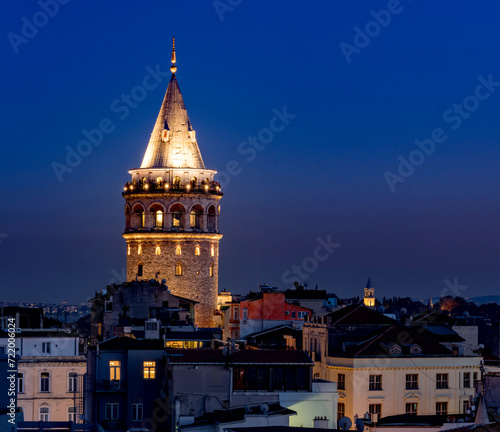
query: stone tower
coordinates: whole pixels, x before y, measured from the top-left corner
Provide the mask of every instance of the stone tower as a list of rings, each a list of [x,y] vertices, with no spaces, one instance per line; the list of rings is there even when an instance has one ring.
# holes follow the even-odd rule
[[[365,306],[373,308],[375,307],[375,303],[376,299],[375,300],[374,292],[375,290],[371,282],[371,278],[369,278],[366,286],[364,289],[364,296],[363,301]]]
[[[219,183],[214,181],[215,170],[206,169],[197,143],[195,132],[192,128],[175,73],[177,69],[174,40],[171,71],[172,75],[140,168],[129,170],[132,178],[125,186],[123,194],[126,201],[125,210],[125,231],[123,235],[127,244],[127,280],[165,279],[172,293],[198,302],[195,308],[195,324],[201,327],[213,327],[213,314],[217,304],[219,241],[222,236],[219,232],[220,201],[222,194]]]

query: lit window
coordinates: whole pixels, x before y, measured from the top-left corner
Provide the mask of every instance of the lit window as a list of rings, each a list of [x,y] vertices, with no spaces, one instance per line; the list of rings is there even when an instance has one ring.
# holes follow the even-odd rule
[[[192,227],[196,227],[197,217],[197,215],[195,211],[191,211],[190,216],[190,226]]]
[[[214,267],[212,263],[209,268],[209,273],[210,277],[213,277],[214,275]]]
[[[416,403],[406,403],[406,414],[417,415],[418,413],[418,404]]]
[[[22,373],[18,373],[17,384],[18,382],[18,393],[24,393],[24,374]]]
[[[173,183],[173,188],[180,188],[181,184],[181,178],[177,176],[175,178],[174,176]]]
[[[50,392],[50,373],[48,372],[42,372],[40,376],[40,392]]]
[[[143,363],[144,379],[155,379],[155,362],[153,361],[145,361]]]
[[[448,407],[448,403],[446,402],[436,402],[436,415],[447,415]]]
[[[141,213],[141,227],[145,227],[145,213],[143,210]]]
[[[156,227],[162,227],[163,225],[163,212],[161,210],[157,210],[156,213],[156,224],[155,222]]]
[[[76,393],[78,390],[78,374],[75,372],[70,372],[68,376],[68,392],[72,393]]]
[[[180,245],[177,245],[175,249],[175,255],[181,255],[182,253],[182,249]]]
[[[211,255],[212,257],[215,256],[215,249],[213,245],[211,247]]]
[[[51,352],[51,342],[43,342],[42,345],[42,354],[50,354]]]
[[[172,225],[175,227],[180,227],[181,225],[181,212],[177,211],[175,211],[172,213],[173,217]]]
[[[163,182],[163,178],[161,177],[157,177],[156,179],[156,183],[159,185],[161,185]]]
[[[143,419],[143,399],[141,398],[135,398],[133,399],[132,408],[132,421],[142,421]]]
[[[97,326],[97,330],[98,336],[101,336],[102,334],[102,323],[98,323]]]
[[[131,255],[131,248],[132,247],[128,246],[127,251],[127,255]]]
[[[370,375],[369,378],[369,390],[382,390],[382,375]]]
[[[109,362],[110,372],[110,380],[114,380],[119,381],[120,379],[120,368],[121,362],[119,361],[111,361]]]
[[[155,254],[157,255],[161,255],[161,250],[159,246],[157,246],[155,250]]]
[[[41,421],[48,422],[50,417],[49,412],[49,407],[40,407],[39,412],[39,420]]]
[[[196,246],[195,251],[195,255],[198,256],[200,255],[200,247],[198,246]]]
[[[138,255],[140,255],[142,254],[142,246],[138,246],[138,253],[137,251]]]
[[[182,276],[183,274],[183,269],[182,264],[178,263],[175,267],[175,276]]]
[[[436,388],[439,389],[447,389],[448,387],[448,374],[436,374]]]
[[[106,401],[105,410],[105,416],[106,420],[117,420],[119,417],[119,407],[117,399],[109,399]]]
[[[77,409],[75,406],[72,406],[68,407],[68,421],[76,423],[78,418],[77,415]]]
[[[406,374],[406,388],[407,390],[414,389],[418,389],[418,374]]]

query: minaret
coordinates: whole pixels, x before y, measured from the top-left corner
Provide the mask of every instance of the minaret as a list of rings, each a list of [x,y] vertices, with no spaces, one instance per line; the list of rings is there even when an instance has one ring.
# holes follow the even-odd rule
[[[127,280],[165,279],[171,293],[200,302],[195,306],[195,324],[201,327],[213,327],[213,313],[217,307],[219,240],[223,237],[219,232],[220,200],[222,196],[219,183],[214,181],[215,170],[206,170],[176,77],[177,68],[174,37],[172,53],[171,78],[140,168],[129,170],[132,180],[126,183],[123,194],[126,201],[125,210],[126,223],[124,237],[127,243]]]

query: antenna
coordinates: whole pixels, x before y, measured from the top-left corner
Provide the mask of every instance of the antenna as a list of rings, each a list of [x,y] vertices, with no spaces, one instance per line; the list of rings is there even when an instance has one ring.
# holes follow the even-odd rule
[[[343,417],[338,421],[339,425],[339,428],[342,430],[348,430],[351,428],[352,424],[352,422],[350,418],[348,417]]]

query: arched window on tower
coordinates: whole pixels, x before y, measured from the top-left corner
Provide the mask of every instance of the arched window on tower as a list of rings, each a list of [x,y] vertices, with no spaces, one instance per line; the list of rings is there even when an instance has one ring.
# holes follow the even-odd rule
[[[199,246],[196,246],[195,249],[195,255],[198,256],[199,256],[201,251]]]
[[[130,244],[127,248],[127,255],[131,255],[131,249]]]
[[[176,204],[171,207],[172,217],[172,226],[174,229],[179,230],[183,228],[183,217],[185,210],[185,208],[180,204]]]
[[[160,246],[156,246],[155,251],[155,255],[161,255],[161,250]]]
[[[177,245],[175,249],[175,255],[181,255],[182,253],[182,249],[180,245]]]
[[[140,255],[142,254],[142,246],[140,245],[139,244],[137,252],[139,256]]]
[[[195,189],[197,186],[198,181],[196,177],[192,177],[190,181],[190,183],[191,189]]]
[[[201,205],[197,204],[192,207],[190,214],[190,227],[195,230],[202,229],[201,225],[202,221],[203,208]]]
[[[174,189],[179,189],[181,186],[181,178],[179,176],[175,176],[173,180],[172,185]]]
[[[142,263],[138,263],[137,270],[137,275],[138,277],[143,276],[143,265]]]
[[[214,267],[213,263],[212,263],[209,268],[209,273],[210,277],[213,277],[214,275]]]
[[[144,207],[140,204],[136,204],[133,209],[132,226],[133,229],[144,228],[145,226],[145,212]]]
[[[156,179],[156,184],[161,187],[163,184],[163,178],[160,176],[159,175]]]
[[[155,222],[155,226],[158,227],[162,227],[163,225],[163,213],[161,210],[157,210],[155,214],[156,215]]]
[[[175,276],[182,276],[183,274],[183,267],[181,263],[177,263],[175,266]]]
[[[215,249],[213,245],[211,247],[211,256],[214,257],[215,255]]]
[[[208,212],[207,222],[208,226],[208,232],[216,232],[216,214],[215,205],[214,207],[213,205],[209,207]]]

